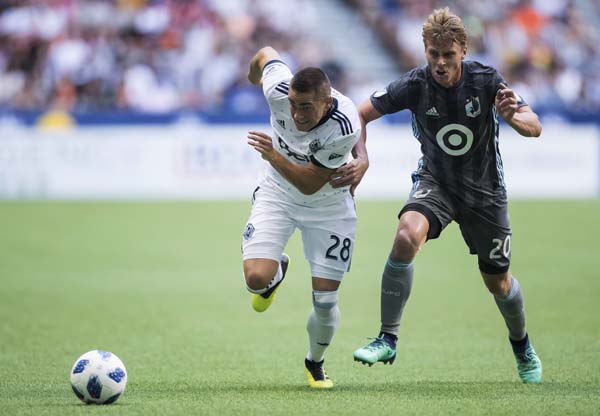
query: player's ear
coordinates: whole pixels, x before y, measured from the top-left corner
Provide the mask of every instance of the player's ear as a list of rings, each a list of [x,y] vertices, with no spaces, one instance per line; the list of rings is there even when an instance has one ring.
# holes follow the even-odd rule
[[[467,48],[466,45],[463,49],[462,47],[462,53],[461,60],[464,60],[466,56],[467,52]]]
[[[333,101],[333,98],[330,94],[326,99],[327,108],[328,108],[332,105]]]

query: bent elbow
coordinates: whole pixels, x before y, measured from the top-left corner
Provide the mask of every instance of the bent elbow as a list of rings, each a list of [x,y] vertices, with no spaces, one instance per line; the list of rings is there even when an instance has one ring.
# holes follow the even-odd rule
[[[265,46],[257,51],[250,63],[251,67],[253,65],[259,66],[259,68],[258,69],[262,71],[262,69],[261,65],[270,56],[277,53],[275,49],[269,46]]]
[[[515,129],[519,134],[525,137],[532,137],[536,138],[540,136],[542,131],[542,128],[541,123],[537,122],[538,123],[528,123],[528,124]]]
[[[531,133],[531,137],[536,137],[536,138],[540,136],[542,132],[542,126],[538,116],[535,113],[535,117],[532,124]]]
[[[531,129],[529,133],[529,137],[533,137],[537,138],[541,135],[542,131],[542,127],[539,123]]]
[[[269,46],[265,46],[258,51],[257,54],[259,57],[264,59],[266,57],[277,53],[277,52],[273,47]]]

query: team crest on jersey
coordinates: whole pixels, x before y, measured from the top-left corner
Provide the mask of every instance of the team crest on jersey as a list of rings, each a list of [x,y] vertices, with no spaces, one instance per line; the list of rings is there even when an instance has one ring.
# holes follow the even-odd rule
[[[310,151],[314,154],[315,153],[322,148],[322,147],[321,143],[319,139],[315,139],[309,143],[309,147]]]
[[[467,98],[466,105],[465,104],[466,115],[469,117],[474,118],[481,114],[481,108],[480,104],[479,97],[474,97],[472,96]]]
[[[277,123],[283,128],[285,129],[285,122],[286,121],[282,120],[277,119]]]
[[[255,230],[254,226],[250,223],[248,223],[243,233],[243,237],[245,240],[249,240],[253,235]]]

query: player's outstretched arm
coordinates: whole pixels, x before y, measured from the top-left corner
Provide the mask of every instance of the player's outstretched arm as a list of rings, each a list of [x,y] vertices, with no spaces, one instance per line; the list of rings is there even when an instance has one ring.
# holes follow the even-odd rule
[[[328,181],[334,169],[324,168],[316,165],[311,162],[304,166],[291,162],[274,149],[272,143],[272,138],[266,133],[251,130],[248,134],[248,144],[261,154],[263,159],[267,161],[286,179],[292,184],[302,193],[306,195],[312,195],[322,188]]]
[[[331,177],[330,184],[335,188],[351,185],[350,191],[353,196],[356,188],[361,181],[369,166],[368,153],[366,147],[366,124],[382,116],[373,106],[369,98],[359,105],[358,109],[359,117],[361,124],[361,133],[358,141],[353,148],[352,152],[355,159],[343,166],[337,169]]]
[[[260,85],[262,77],[262,72],[265,65],[272,60],[281,60],[279,53],[273,48],[269,46],[260,49],[255,55],[251,61],[249,67],[248,78],[251,83],[255,85]]]
[[[515,93],[504,84],[500,84],[500,88],[497,93],[495,99],[495,104],[498,111],[502,118],[516,131],[523,136],[528,137],[539,137],[542,130],[542,126],[536,113],[528,106],[518,107],[518,99]]]

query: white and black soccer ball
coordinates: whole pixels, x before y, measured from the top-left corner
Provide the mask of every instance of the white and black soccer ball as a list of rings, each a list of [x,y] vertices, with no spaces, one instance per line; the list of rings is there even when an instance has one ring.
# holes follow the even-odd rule
[[[87,404],[112,404],[122,395],[125,389],[127,381],[127,371],[122,361],[115,355],[110,352],[99,350],[93,350],[84,354],[76,360],[71,370],[70,377],[71,384],[73,391],[78,398]]]

